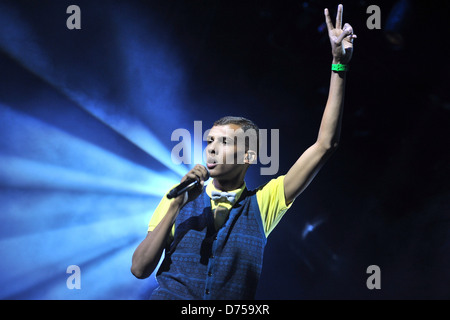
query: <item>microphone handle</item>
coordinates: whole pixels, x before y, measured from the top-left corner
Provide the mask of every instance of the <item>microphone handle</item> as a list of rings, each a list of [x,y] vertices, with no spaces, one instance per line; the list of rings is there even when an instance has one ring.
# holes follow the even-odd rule
[[[170,193],[167,194],[167,198],[170,199],[174,198],[193,188],[198,184],[197,180],[190,181],[188,180],[183,183],[179,185],[168,192]]]
[[[167,198],[170,199],[174,198],[184,193],[185,192],[190,190],[199,184],[197,180],[193,179],[189,179],[170,190],[168,194],[167,193]],[[209,179],[210,175],[209,171],[207,168],[207,174],[206,179],[205,181]]]

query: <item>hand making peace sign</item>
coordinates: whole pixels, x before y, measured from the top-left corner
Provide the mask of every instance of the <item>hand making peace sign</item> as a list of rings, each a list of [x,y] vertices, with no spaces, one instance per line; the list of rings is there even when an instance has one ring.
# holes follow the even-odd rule
[[[346,23],[342,28],[343,5],[339,4],[336,19],[336,25],[334,28],[333,26],[328,9],[324,9],[325,18],[331,45],[332,47],[333,63],[348,64],[351,59],[353,51],[353,39],[357,38],[357,36],[353,34],[353,29],[350,24]]]

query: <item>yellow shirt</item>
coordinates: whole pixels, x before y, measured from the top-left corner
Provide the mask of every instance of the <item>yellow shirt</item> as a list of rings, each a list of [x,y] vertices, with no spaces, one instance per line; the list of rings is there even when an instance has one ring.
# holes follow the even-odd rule
[[[287,210],[291,207],[293,202],[291,202],[288,206],[285,201],[284,188],[284,174],[275,179],[270,180],[270,181],[256,190],[256,195],[266,237],[267,237],[279,222]],[[168,210],[171,200],[164,196],[152,216],[148,226],[148,231],[153,231],[162,219]],[[226,201],[211,200],[211,207],[213,211],[219,205],[226,207],[227,209],[231,209],[232,205]],[[239,189],[228,191],[236,193],[236,203],[246,186],[245,182]],[[211,191],[216,189],[211,181],[206,187],[206,191],[209,196],[211,196]],[[175,224],[171,231],[171,238],[173,239],[175,228]]]

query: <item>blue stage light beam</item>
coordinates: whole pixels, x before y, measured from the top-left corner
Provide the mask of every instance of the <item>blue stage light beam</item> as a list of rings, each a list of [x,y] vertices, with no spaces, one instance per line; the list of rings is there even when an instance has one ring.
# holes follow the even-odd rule
[[[183,82],[182,69],[177,61],[173,64],[174,56],[167,56],[168,49],[155,40],[141,43],[145,25],[142,21],[131,21],[133,14],[122,16],[122,25],[127,25],[139,32],[134,36],[117,30],[116,46],[109,50],[122,50],[121,59],[110,63],[123,66],[124,74],[116,70],[119,80],[123,75],[123,83],[129,85],[118,100],[104,95],[112,91],[103,75],[95,68],[87,73],[78,72],[78,64],[67,65],[67,56],[75,56],[69,48],[60,47],[55,51],[45,45],[35,28],[21,13],[21,5],[0,3],[0,48],[21,65],[57,90],[101,122],[168,167],[168,172],[156,172],[125,159],[113,153],[30,116],[16,111],[4,105],[0,106],[1,129],[0,150],[1,225],[0,230],[0,299],[129,299],[146,297],[146,291],[155,286],[154,278],[147,281],[136,280],[129,271],[132,253],[146,233],[146,226],[161,197],[189,168],[171,163],[170,150],[158,136],[168,136],[167,131],[182,125],[183,114],[180,109],[177,95]],[[81,290],[69,290],[66,286],[66,268],[73,263],[81,268]],[[135,79],[133,70],[141,70]]]
[[[3,188],[0,206],[1,214],[0,254],[3,258],[0,267],[0,297],[33,299],[118,298],[107,294],[108,290],[96,290],[97,286],[106,287],[121,283],[134,283],[137,289],[145,284],[137,283],[129,271],[131,255],[110,265],[115,270],[121,270],[113,283],[108,284],[107,279],[102,277],[90,281],[89,289],[79,293],[68,290],[62,281],[68,274],[56,275],[70,264],[88,264],[100,255],[105,262],[116,257],[116,253],[133,250],[146,232],[146,226],[154,209],[166,190],[175,183],[163,175],[137,165],[87,142],[74,137],[43,122],[0,105],[0,118],[6,120],[0,130],[0,163],[0,184]],[[83,271],[99,272],[99,266],[90,267]],[[89,272],[83,276],[89,279]]]
[[[178,180],[168,178],[167,175],[157,173],[120,157],[97,146],[72,136],[59,129],[50,127],[49,125],[31,117],[19,113],[0,105],[0,119],[8,119],[0,129],[0,144],[1,150],[0,157],[2,164],[0,168],[0,184],[5,186],[20,187],[66,188],[80,190],[129,192],[163,196],[165,191],[175,184]]]
[[[171,170],[182,176],[188,171],[187,167],[174,164],[171,160],[171,150],[166,147],[141,119],[130,115],[129,108],[136,110],[152,110],[151,116],[157,115],[162,119],[152,119],[152,124],[156,127],[163,126],[170,121],[170,113],[160,113],[170,105],[174,103],[166,103],[165,99],[169,99],[170,94],[164,93],[168,87],[176,85],[171,77],[166,83],[166,89],[162,90],[160,82],[161,78],[157,76],[153,78],[151,73],[146,75],[149,80],[140,80],[149,91],[154,85],[161,89],[154,92],[152,100],[157,102],[148,106],[149,97],[145,90],[136,90],[128,93],[130,106],[126,108],[122,105],[118,105],[113,101],[107,101],[103,93],[111,89],[93,79],[100,76],[93,74],[85,75],[86,81],[93,82],[96,86],[86,86],[82,83],[74,83],[65,74],[76,71],[76,66],[58,65],[58,56],[52,57],[51,53],[41,48],[37,36],[31,27],[24,22],[15,8],[9,7],[3,7],[0,16],[1,23],[0,44],[1,48],[30,71],[51,85],[98,119],[159,161]],[[136,66],[124,64],[124,68],[156,70],[160,64],[169,64],[167,60],[156,59],[151,55],[141,60],[143,65],[147,59],[151,64]],[[143,44],[141,49],[137,52],[154,52]],[[175,73],[172,68],[170,73]],[[121,47],[128,43],[122,43]],[[129,58],[127,63],[131,63]]]
[[[49,231],[29,234],[0,240],[0,252],[2,259],[0,266],[0,272],[2,273],[0,294],[3,299],[17,298],[34,299],[72,299],[72,291],[66,287],[66,280],[69,276],[66,272],[68,266],[73,265],[79,266],[82,272],[80,298],[99,299],[110,299],[111,296],[107,290],[101,291],[97,290],[98,287],[114,287],[117,282],[135,282],[137,289],[141,284],[130,274],[131,255],[115,261],[115,255],[124,250],[131,251],[138,239],[137,234],[142,233],[143,216],[132,216],[84,225],[70,226]],[[89,272],[95,272],[97,276],[89,279]],[[52,294],[47,294],[51,290]]]

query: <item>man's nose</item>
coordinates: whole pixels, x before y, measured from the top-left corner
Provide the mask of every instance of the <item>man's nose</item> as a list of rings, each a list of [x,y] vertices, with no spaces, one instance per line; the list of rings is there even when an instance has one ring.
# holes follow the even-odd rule
[[[206,149],[208,154],[215,154],[216,152],[215,153],[214,143],[210,143],[207,147]]]

